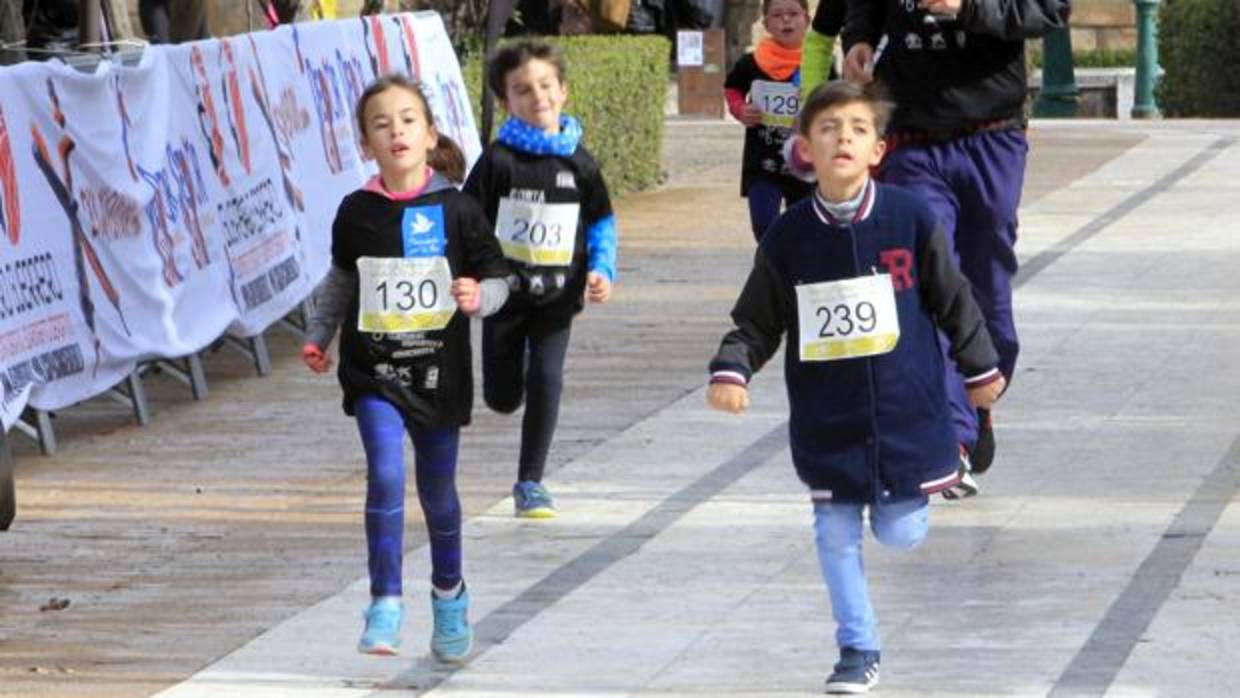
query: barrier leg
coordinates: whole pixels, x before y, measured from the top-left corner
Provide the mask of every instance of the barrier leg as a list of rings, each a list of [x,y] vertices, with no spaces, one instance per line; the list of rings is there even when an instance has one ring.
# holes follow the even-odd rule
[[[192,354],[185,357],[170,359],[159,359],[152,363],[159,371],[167,374],[177,380],[190,386],[193,398],[197,401],[203,400],[209,395],[203,365],[199,354]]]
[[[32,408],[27,410],[25,415],[14,424],[14,428],[19,432],[37,442],[43,455],[52,455],[56,449],[56,439],[50,413]],[[27,420],[26,414],[33,422]]]
[[[135,368],[126,378],[123,382],[112,388],[106,394],[121,403],[131,407],[136,421],[140,425],[147,425],[150,420],[150,409],[141,377],[141,368]]]
[[[261,333],[252,337],[242,338],[229,334],[223,335],[219,341],[253,360],[258,376],[267,376],[271,371],[271,360],[265,340]]]

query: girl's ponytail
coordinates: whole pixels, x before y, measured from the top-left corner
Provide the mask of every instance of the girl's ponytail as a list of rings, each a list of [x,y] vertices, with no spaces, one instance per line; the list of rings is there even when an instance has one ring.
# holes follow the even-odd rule
[[[447,135],[440,133],[437,138],[436,146],[428,153],[427,162],[434,171],[440,174],[453,183],[460,183],[464,181],[466,166],[465,156],[460,147]]]

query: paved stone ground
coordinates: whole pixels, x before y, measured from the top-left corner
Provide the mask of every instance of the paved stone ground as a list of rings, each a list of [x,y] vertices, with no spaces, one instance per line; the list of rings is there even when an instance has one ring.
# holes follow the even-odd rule
[[[140,696],[170,687],[320,601],[327,605],[365,573],[361,518],[364,467],[353,425],[340,414],[335,381],[309,375],[295,358],[296,338],[277,330],[270,333],[276,371],[258,380],[243,359],[223,351],[206,357],[211,397],[195,404],[178,384],[152,376],[155,422],[139,429],[117,405],[98,399],[57,415],[62,450],[52,458],[37,457],[28,443],[17,443],[19,511],[13,530],[0,535],[0,696]],[[606,502],[588,501],[586,482],[641,489],[608,453],[666,449],[670,471],[696,463],[706,470],[775,424],[777,408],[742,426],[696,415],[685,405],[694,400],[753,248],[743,202],[735,195],[741,130],[731,125],[671,120],[667,140],[668,185],[616,202],[622,226],[620,281],[614,303],[589,309],[575,326],[561,424],[552,454],[553,483],[563,475],[566,498],[589,512],[546,538],[556,543],[529,555],[548,566],[512,574],[513,590],[573,558],[560,548],[610,535],[589,528],[608,522]],[[1103,124],[1036,125],[1026,192],[1027,260],[1033,259],[1040,291],[1023,311],[1032,361],[1020,376],[1012,400],[1031,404],[1010,436],[1029,450],[991,477],[1012,489],[1057,488],[1035,472],[1041,463],[1073,459],[1073,449],[1054,440],[1058,429],[1081,435],[1104,418],[1089,410],[1090,392],[1135,396],[1141,384],[1126,361],[1100,361],[1069,335],[1089,336],[1089,320],[1110,297],[1088,286],[1056,294],[1054,282],[1063,260],[1106,267],[1103,259],[1066,238],[1137,192],[1173,169],[1232,126],[1203,123],[1122,127]],[[1065,517],[1091,521],[1111,518],[1110,555],[1144,551],[1170,519],[1143,489],[1112,513],[1096,510],[1112,500],[1095,482],[1126,463],[1110,463],[1071,508],[1041,511],[1029,500],[997,497],[977,514],[953,514],[945,538],[980,559],[987,550],[1015,559],[1030,546],[1055,546],[1056,539],[984,536],[1032,509],[1053,530]],[[472,556],[475,547],[502,561],[516,534],[523,545],[538,546],[539,529],[502,530],[520,421],[479,408],[463,440],[459,483],[470,524],[469,568],[499,588],[505,573]],[[1054,657],[1023,653],[1037,679],[995,693],[1047,693],[1066,649],[1082,647],[1105,619],[1094,604],[1065,619],[1058,594],[1083,580],[1082,571],[1053,565],[1040,576],[1045,611],[1071,630]],[[499,651],[458,677],[428,672],[451,694],[500,695],[493,677],[508,677],[531,661],[519,634],[498,634]],[[561,677],[573,687],[553,693],[726,692],[720,676],[691,663],[681,679],[635,685]],[[786,479],[787,462],[773,450],[752,480],[743,476],[727,496],[800,498]],[[878,577],[878,593],[896,600],[899,629],[952,620],[954,608],[926,616],[940,601],[924,594],[897,595],[893,577]],[[1106,235],[1137,279],[1148,278],[1161,251],[1147,235]],[[801,527],[784,566],[796,573],[797,592],[821,594],[812,564],[805,570],[808,535]],[[1191,251],[1235,254],[1220,232],[1225,222],[1206,217],[1186,237]],[[411,581],[425,575],[424,533],[413,506],[407,536]],[[1190,500],[1207,457],[1198,452],[1175,481],[1172,504]],[[1090,593],[1102,606],[1140,570],[1120,565],[1106,570],[1114,585]],[[356,639],[355,604],[346,604],[348,621],[329,635],[346,650]],[[732,639],[722,643],[736,662],[745,656],[744,627],[716,626]],[[1173,598],[1197,614],[1193,594],[1232,599],[1205,582]],[[1175,219],[1165,213],[1122,220],[1136,234]],[[1153,425],[1164,440],[1175,439],[1177,422],[1154,414],[1131,423]],[[1134,685],[1157,684],[1158,663],[1136,662]],[[739,692],[754,692],[773,672],[759,671],[729,684]],[[777,666],[821,679],[822,657]],[[710,542],[738,558],[761,537]],[[415,675],[363,687],[434,688]],[[673,435],[643,429],[662,420],[696,429]],[[1209,644],[1177,657],[1180,672],[1192,671],[1191,656],[1211,656]],[[1226,576],[1229,545],[1204,548]],[[951,695],[987,695],[984,685],[955,682]],[[1098,347],[1141,353],[1101,333]],[[561,622],[579,628],[589,619],[589,605]],[[504,601],[497,593],[480,601],[477,618]],[[1143,309],[1170,314],[1177,308],[1156,297]],[[71,601],[62,611],[39,610],[53,597]],[[566,611],[550,603],[533,608],[550,619]],[[949,580],[953,569],[931,563],[927,573]],[[659,478],[644,452],[640,477]],[[1024,648],[1017,638],[989,638],[1003,647]],[[688,449],[703,432],[720,442]],[[1183,262],[1174,268],[1188,279],[1199,268]],[[690,658],[704,649],[691,644],[675,650]],[[1190,201],[1226,210],[1204,194]],[[1230,179],[1234,201],[1235,167],[1214,174]],[[532,695],[540,690],[525,683],[512,691]],[[1089,560],[1090,546],[1076,546],[1073,554]],[[985,584],[986,564],[968,582]],[[1046,376],[1069,375],[1068,389]],[[1156,440],[1139,443],[1165,457]],[[1047,630],[1031,626],[1028,637],[1043,638]],[[1039,607],[1037,590],[1022,602]],[[1216,635],[1214,647],[1237,647]],[[820,641],[824,623],[809,624]],[[294,692],[277,684],[270,696]],[[935,670],[928,653],[919,668]],[[642,613],[640,603],[617,612]],[[701,550],[700,536],[684,544]]]

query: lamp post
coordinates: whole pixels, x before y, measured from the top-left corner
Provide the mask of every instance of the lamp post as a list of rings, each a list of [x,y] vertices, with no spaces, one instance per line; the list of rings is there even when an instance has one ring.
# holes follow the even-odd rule
[[[1134,94],[1134,105],[1130,115],[1135,119],[1152,119],[1160,116],[1154,97],[1154,88],[1159,74],[1157,42],[1157,10],[1160,0],[1133,0],[1137,15],[1137,49]]]
[[[1042,85],[1037,99],[1034,104],[1033,113],[1035,117],[1067,118],[1076,116],[1080,93],[1075,80],[1071,40],[1070,27],[1064,26],[1051,32],[1043,37],[1043,54]]]

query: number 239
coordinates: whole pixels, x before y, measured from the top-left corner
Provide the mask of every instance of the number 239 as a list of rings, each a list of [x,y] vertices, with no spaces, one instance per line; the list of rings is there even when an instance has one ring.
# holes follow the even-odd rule
[[[819,330],[818,336],[823,338],[840,336],[847,337],[858,331],[865,333],[873,331],[877,325],[877,314],[873,305],[867,301],[861,301],[854,307],[841,303],[832,307],[822,306],[817,308],[816,315],[825,318]]]

